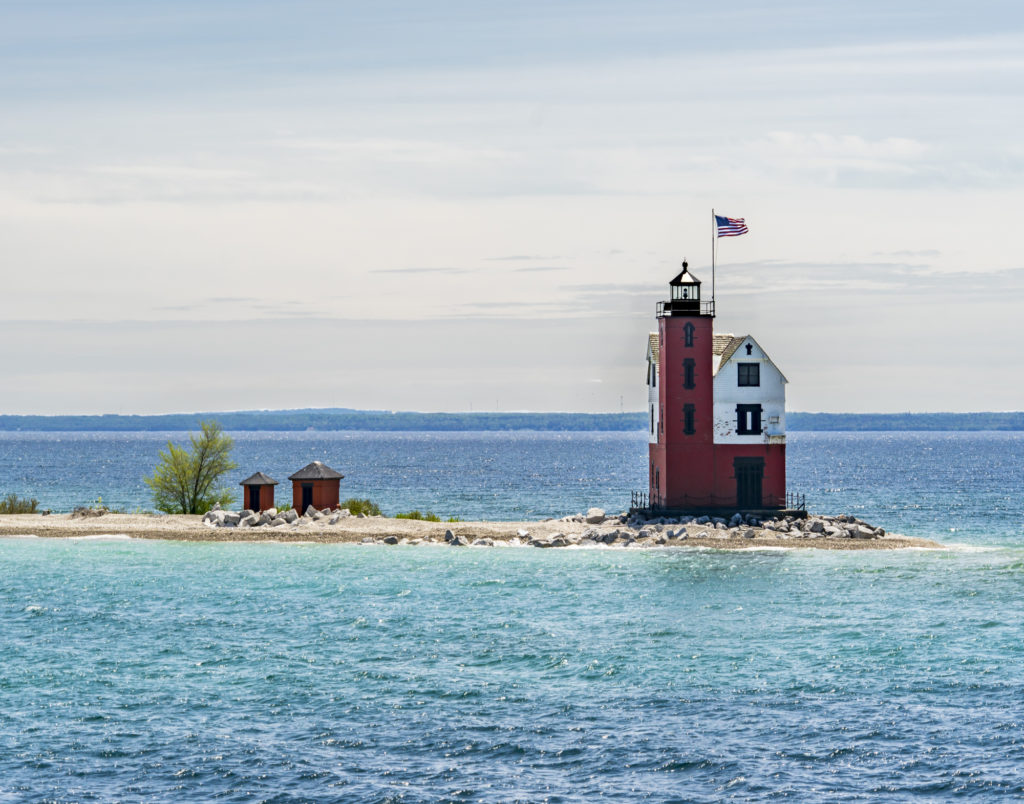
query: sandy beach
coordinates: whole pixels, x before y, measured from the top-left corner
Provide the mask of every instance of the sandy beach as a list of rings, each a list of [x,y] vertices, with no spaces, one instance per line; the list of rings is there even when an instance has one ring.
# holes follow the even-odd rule
[[[363,542],[434,543],[445,545],[446,531],[468,543],[491,540],[496,546],[551,542],[551,546],[593,545],[596,537],[618,531],[619,535],[608,547],[706,547],[722,549],[743,549],[775,547],[845,550],[920,548],[942,548],[938,542],[895,534],[873,539],[828,538],[797,538],[762,528],[718,530],[695,524],[666,527],[648,525],[642,533],[613,519],[599,525],[562,520],[512,522],[486,521],[441,523],[379,517],[348,517],[331,526],[326,518],[314,522],[304,518],[293,524],[270,528],[209,527],[201,516],[109,513],[98,517],[73,518],[71,514],[32,514],[0,516],[0,537],[64,538],[112,535],[143,539],[159,539],[193,541],[359,543]]]

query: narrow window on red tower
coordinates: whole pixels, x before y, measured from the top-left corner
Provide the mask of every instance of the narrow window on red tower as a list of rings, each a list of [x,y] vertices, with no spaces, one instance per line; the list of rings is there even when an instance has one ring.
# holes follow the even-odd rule
[[[737,416],[737,434],[742,435],[758,435],[762,433],[761,417],[762,415],[762,406],[759,404],[741,404],[736,406]]]
[[[692,323],[687,323],[684,328],[684,343],[685,347],[693,347],[694,334],[695,328]]]
[[[695,433],[695,405],[691,404],[684,404],[684,434],[691,435]]]
[[[683,387],[686,389],[693,389],[695,386],[695,360],[691,358],[686,358],[683,362],[684,375],[683,382]]]
[[[655,431],[655,426],[654,421],[655,423],[654,412],[654,406],[652,405],[650,409],[650,431],[653,435]]]

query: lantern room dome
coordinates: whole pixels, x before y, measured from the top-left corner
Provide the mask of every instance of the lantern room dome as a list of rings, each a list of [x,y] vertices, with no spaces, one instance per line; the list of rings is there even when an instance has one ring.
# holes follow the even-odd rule
[[[670,282],[671,287],[697,286],[699,288],[701,281],[689,271],[688,264],[685,260],[682,264],[683,270],[674,278]]]

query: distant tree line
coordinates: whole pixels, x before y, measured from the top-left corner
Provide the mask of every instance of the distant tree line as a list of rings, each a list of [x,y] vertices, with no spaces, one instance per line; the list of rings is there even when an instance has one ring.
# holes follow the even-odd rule
[[[517,430],[566,431],[634,431],[645,427],[644,413],[639,412],[598,414],[570,413],[441,413],[365,411],[342,409],[309,410],[255,411],[156,415],[40,416],[0,415],[0,431],[183,431],[200,429],[202,421],[214,419],[227,431],[247,431],[362,430],[367,431],[494,431]]]
[[[227,431],[327,431],[350,430],[379,431],[605,431],[618,432],[646,430],[648,423],[645,412],[588,414],[584,413],[517,413],[487,412],[439,413],[368,411],[345,409],[307,409],[299,410],[254,411],[153,415],[49,416],[0,415],[0,431],[192,431],[200,429],[203,420],[214,419]],[[925,413],[869,414],[792,412],[787,414],[787,428],[791,431],[937,431],[1024,430],[1024,412]]]
[[[794,431],[1014,431],[1024,431],[1024,412],[919,413],[867,414],[839,413],[807,413],[795,412],[786,414],[787,429]]]

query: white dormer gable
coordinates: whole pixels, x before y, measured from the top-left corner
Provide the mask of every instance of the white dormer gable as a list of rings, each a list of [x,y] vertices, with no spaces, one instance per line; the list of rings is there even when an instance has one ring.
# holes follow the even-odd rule
[[[785,386],[788,381],[757,341],[750,336],[716,335],[713,347],[714,443],[748,444],[785,443]]]
[[[716,342],[719,337],[730,338],[729,342],[723,349],[721,353],[713,354],[713,375],[717,375],[721,369],[731,362],[743,362],[756,361],[769,364],[780,375],[782,383],[788,383],[788,381],[764,350],[753,337],[748,335],[740,336],[728,335],[724,336],[715,336]]]

